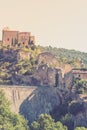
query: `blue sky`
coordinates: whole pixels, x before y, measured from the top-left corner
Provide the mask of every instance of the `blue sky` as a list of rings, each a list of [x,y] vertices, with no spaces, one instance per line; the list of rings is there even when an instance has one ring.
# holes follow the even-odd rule
[[[51,45],[51,46],[65,48],[70,49],[74,49],[87,52],[87,7],[87,0],[6,0],[0,0],[0,38],[2,38],[2,29],[7,26],[14,30],[27,31],[31,32],[31,34],[36,36],[36,44],[39,44],[44,46]]]

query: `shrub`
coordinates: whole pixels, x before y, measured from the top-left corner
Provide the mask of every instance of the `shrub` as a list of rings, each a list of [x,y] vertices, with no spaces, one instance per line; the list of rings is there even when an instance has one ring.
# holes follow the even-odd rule
[[[75,100],[70,103],[69,104],[69,112],[74,115],[78,114],[79,112],[84,111],[84,107],[83,103],[81,103],[79,102]]]
[[[61,118],[61,122],[62,122],[64,126],[65,124],[68,128],[68,130],[73,130],[74,128],[74,122],[73,118],[71,114],[67,114]]]

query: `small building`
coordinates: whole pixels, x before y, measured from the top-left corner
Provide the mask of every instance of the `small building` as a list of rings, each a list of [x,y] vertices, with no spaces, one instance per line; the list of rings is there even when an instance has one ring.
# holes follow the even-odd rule
[[[87,80],[87,69],[83,68],[84,69],[80,68],[82,69],[72,69],[72,73],[74,77],[74,78],[78,78]]]

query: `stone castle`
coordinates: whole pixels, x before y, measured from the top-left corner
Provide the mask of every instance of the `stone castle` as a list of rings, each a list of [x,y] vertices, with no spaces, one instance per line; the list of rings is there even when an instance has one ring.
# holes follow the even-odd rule
[[[30,47],[34,45],[35,43],[35,36],[31,36],[31,33],[29,32],[21,32],[13,30],[11,30],[7,27],[3,29],[2,34],[2,41],[3,45],[9,46],[13,46],[17,45],[22,46],[26,46]]]

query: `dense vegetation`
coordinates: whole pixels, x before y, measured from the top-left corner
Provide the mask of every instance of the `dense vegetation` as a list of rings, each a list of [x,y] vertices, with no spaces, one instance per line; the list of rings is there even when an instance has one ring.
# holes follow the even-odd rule
[[[34,71],[37,65],[36,60],[37,55],[41,52],[40,49],[39,50],[36,46],[34,49],[35,50],[33,50],[29,48],[15,48],[11,47],[11,48],[0,46],[0,84],[14,84],[13,81],[13,80],[15,76],[15,74],[20,75],[18,76],[25,75],[31,75]],[[20,57],[18,57],[19,53],[20,53],[22,53],[23,51],[23,55],[21,54],[20,55]],[[18,81],[17,85],[18,84],[22,84],[22,83]],[[22,60],[21,58],[24,56],[24,57]],[[27,52],[27,57],[26,55]],[[29,54],[29,59],[28,57]]]
[[[82,61],[85,65],[86,68],[87,66],[87,53],[82,52],[74,50],[70,50],[62,48],[58,48],[49,46],[45,47],[40,46],[38,47],[42,49],[41,50],[50,52],[55,55],[58,59],[58,60],[60,63],[62,65],[67,63],[75,67],[80,67]]]
[[[27,122],[21,115],[15,114],[10,111],[10,104],[8,100],[6,98],[3,91],[0,91],[0,130],[29,130],[29,126],[28,128]]]
[[[46,115],[43,114],[41,115],[40,115],[38,119],[36,120],[38,121],[34,121],[31,125],[31,130],[52,130],[50,129],[55,130],[67,130],[67,127],[62,125],[62,123],[60,122],[54,122],[54,121],[51,117],[50,115],[44,114]]]
[[[84,102],[80,102],[76,100],[71,99],[71,100],[66,99],[65,102],[65,104],[61,104],[60,106],[54,108],[50,114],[51,114],[51,115],[55,120],[56,121],[61,121],[63,125],[67,126],[68,130],[74,130],[74,118],[72,117],[74,117],[81,112],[84,112],[85,111]],[[82,123],[81,126],[84,126]]]
[[[0,46],[0,84],[14,84],[13,81],[15,77],[15,75],[23,76],[28,75],[28,76],[33,74],[38,65],[37,63],[37,59],[38,55],[42,52],[46,52],[46,51],[50,52],[55,55],[61,67],[67,64],[71,65],[73,67],[81,67],[82,62],[82,60],[87,68],[87,61],[86,56],[87,58],[87,53],[85,53],[73,50],[69,50],[61,48],[52,48],[51,46],[47,47],[36,46],[33,48],[15,48],[4,47]],[[76,114],[81,112],[84,111],[84,107],[83,103],[78,102],[77,100],[73,100],[69,98],[70,99],[65,99],[65,103],[64,103],[57,107],[57,105],[50,113],[50,115],[44,114],[40,115],[38,119],[31,124],[30,125],[30,129],[33,130],[74,130],[74,124],[73,116],[77,115]],[[29,125],[28,127],[27,122],[21,115],[13,114],[10,110],[10,105],[8,101],[5,97],[3,92],[1,90],[0,92],[0,130],[29,130]],[[86,80],[76,79],[75,80],[73,83],[72,90],[73,91],[77,94],[82,94],[87,93],[87,82]],[[20,52],[24,52],[22,53],[28,52],[29,56],[29,58],[27,58],[27,56],[23,59],[18,58],[18,53]],[[79,127],[75,128],[75,130],[86,130],[87,128],[85,128],[82,126],[83,127]],[[16,81],[16,84],[23,84],[18,78]]]
[[[73,50],[69,50],[61,48],[52,48],[51,46],[47,47],[35,46],[32,48],[22,47],[24,48],[8,47],[0,45],[0,84],[26,84],[20,81],[19,83],[19,80],[15,82],[14,80],[15,78],[15,74],[19,75],[17,76],[28,75],[32,75],[36,69],[38,65],[37,63],[37,59],[38,55],[42,52],[50,52],[55,55],[58,61],[59,66],[62,68],[64,67],[64,65],[68,64],[72,67],[81,67],[82,62],[82,60],[85,65],[87,68],[87,61],[86,56],[87,58],[87,53],[85,53]],[[20,57],[19,55],[20,53]]]

